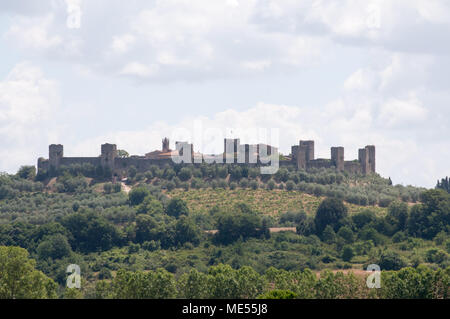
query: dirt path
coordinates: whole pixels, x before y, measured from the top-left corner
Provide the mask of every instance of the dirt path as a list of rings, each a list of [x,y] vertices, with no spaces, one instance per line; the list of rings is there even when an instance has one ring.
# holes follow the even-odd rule
[[[130,187],[123,182],[121,182],[122,187],[124,192],[127,194],[131,191],[131,187]]]

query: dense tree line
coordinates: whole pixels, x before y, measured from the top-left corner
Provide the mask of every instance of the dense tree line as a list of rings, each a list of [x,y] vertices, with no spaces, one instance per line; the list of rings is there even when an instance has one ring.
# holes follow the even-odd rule
[[[445,177],[447,178],[442,178],[440,182],[439,179],[436,186],[436,188],[445,190],[446,191],[449,193],[450,193],[450,186],[449,177]]]
[[[308,269],[301,271],[292,272],[270,268],[265,273],[261,275],[248,266],[236,270],[227,265],[222,264],[211,267],[205,274],[194,269],[189,272],[177,277],[162,269],[149,272],[132,272],[120,270],[112,281],[101,281],[97,283],[94,295],[96,298],[145,299],[180,298],[196,299],[209,298],[218,299],[222,298],[235,299],[262,298],[342,299],[349,298],[386,298],[390,299],[401,298],[449,298],[450,288],[450,268],[437,270],[422,266],[415,269],[411,268],[405,268],[400,271],[381,272],[381,289],[369,289],[366,285],[366,276],[358,277],[350,273],[324,271],[318,276]]]

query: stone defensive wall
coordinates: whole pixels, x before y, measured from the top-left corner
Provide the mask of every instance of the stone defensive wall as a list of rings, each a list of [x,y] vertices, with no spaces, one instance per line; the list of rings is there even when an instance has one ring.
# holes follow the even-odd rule
[[[163,148],[146,154],[142,156],[119,157],[116,144],[101,144],[101,154],[97,157],[64,157],[64,145],[54,144],[49,146],[49,159],[38,158],[38,172],[56,170],[63,166],[80,165],[87,164],[105,169],[117,176],[125,176],[130,167],[135,167],[138,172],[145,172],[155,165],[161,167],[175,164],[173,158],[183,158],[181,163],[197,165],[214,162],[239,165],[262,166],[268,165],[267,161],[262,161],[260,159],[277,158],[279,167],[294,166],[298,169],[308,170],[310,169],[333,168],[339,171],[343,171],[353,174],[368,174],[375,173],[375,146],[370,145],[358,150],[358,159],[351,161],[344,160],[344,147],[331,147],[331,159],[315,159],[314,148],[314,141],[300,141],[298,145],[292,146],[290,156],[280,156],[276,147],[264,144],[251,145],[247,144],[240,144],[240,139],[224,139],[224,153],[215,155],[206,155],[199,153],[194,153],[193,145],[186,142],[176,142],[176,150],[170,150],[169,141],[166,137],[163,141]]]

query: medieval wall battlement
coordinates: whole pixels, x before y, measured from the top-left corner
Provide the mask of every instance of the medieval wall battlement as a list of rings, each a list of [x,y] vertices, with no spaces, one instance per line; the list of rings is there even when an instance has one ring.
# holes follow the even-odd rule
[[[64,157],[64,146],[59,144],[53,144],[49,146],[49,159],[38,158],[38,171],[47,171],[56,170],[63,166],[90,164],[108,171],[117,176],[125,176],[128,169],[133,166],[140,172],[148,171],[152,165],[162,166],[174,164],[174,156],[181,157],[186,152],[188,160],[184,159],[181,163],[192,163],[197,164],[219,162],[234,164],[258,166],[268,164],[265,160],[271,156],[279,155],[277,148],[266,144],[251,145],[247,144],[240,144],[240,139],[224,139],[224,154],[212,155],[204,155],[200,153],[195,153],[193,145],[186,142],[176,142],[176,150],[170,150],[169,141],[166,137],[162,142],[162,150],[157,150],[141,156],[119,157],[116,144],[101,144],[101,154],[97,157]],[[370,145],[358,150],[358,160],[352,161],[344,161],[344,147],[331,147],[331,159],[315,159],[314,148],[314,141],[309,141],[300,141],[299,144],[291,147],[291,154],[279,161],[280,166],[294,166],[298,169],[306,170],[316,168],[334,168],[338,171],[343,171],[354,174],[368,174],[375,173],[375,146]],[[216,159],[210,162],[206,159]]]

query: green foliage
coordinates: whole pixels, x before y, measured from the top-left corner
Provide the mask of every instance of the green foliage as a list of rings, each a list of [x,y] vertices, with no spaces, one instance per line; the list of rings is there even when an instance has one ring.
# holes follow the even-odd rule
[[[182,215],[187,215],[189,214],[189,210],[187,206],[186,202],[181,199],[177,198],[173,198],[169,203],[166,209],[166,213],[170,216],[172,216],[176,218],[180,217]]]
[[[350,227],[348,226],[342,226],[339,230],[337,234],[340,237],[347,243],[353,243],[354,239],[354,234]]]
[[[336,232],[342,224],[344,219],[347,215],[347,209],[340,199],[333,198],[328,198],[323,200],[319,207],[318,207],[314,221],[315,223],[317,234],[321,235],[326,226],[330,225]]]
[[[436,187],[437,189],[441,189],[447,191],[449,194],[450,192],[450,186],[449,177],[445,177],[447,178],[442,178],[441,181],[438,181]]]
[[[0,299],[44,299],[56,297],[56,283],[41,272],[35,269],[35,261],[29,258],[28,252],[25,249],[17,247],[8,247],[0,246]]]
[[[404,267],[406,267],[406,263],[404,259],[399,254],[395,252],[390,250],[383,251],[377,263],[383,271],[384,270],[398,270]]]
[[[143,187],[136,187],[129,192],[129,199],[130,205],[135,206],[136,206],[142,203],[147,196],[150,195],[150,192],[147,188]]]
[[[140,214],[146,213],[151,215],[155,215],[164,213],[164,208],[161,202],[155,198],[151,195],[148,195],[144,200],[137,208],[137,213]]]
[[[23,179],[34,180],[36,176],[36,170],[35,166],[21,166],[17,173],[17,175],[18,177]]]
[[[129,157],[129,153],[125,150],[117,150],[117,156],[120,158],[127,158]]]
[[[322,234],[322,237],[323,241],[330,244],[335,242],[336,240],[336,234],[333,229],[334,228],[329,225],[327,225],[324,230]]]
[[[79,250],[84,252],[88,252],[100,250],[106,250],[111,249],[113,246],[122,244],[122,236],[119,230],[114,225],[110,223],[104,218],[99,216],[93,212],[81,212],[65,217],[62,221],[63,226],[71,233],[72,237],[70,241],[71,245],[75,250]]]
[[[443,270],[441,269],[434,271],[427,267],[423,266],[419,266],[418,268],[404,268],[397,272],[382,272],[381,278],[382,284],[380,291],[380,296],[383,298],[394,299],[407,299],[411,298],[418,299],[430,298],[443,299],[448,299],[450,295],[450,269]]]
[[[66,193],[83,192],[87,190],[88,184],[84,176],[78,176],[74,177],[68,174],[64,174],[63,176],[58,177],[58,178],[56,186],[57,191],[61,193]]]
[[[352,257],[353,259],[354,253],[353,248],[350,246],[344,246],[344,247],[342,251],[342,259],[347,262],[351,261]]]
[[[295,299],[299,296],[297,294],[289,290],[274,289],[258,296],[258,299]]]
[[[71,247],[68,242],[67,238],[61,234],[55,234],[55,235],[44,237],[44,240],[42,240],[37,248],[37,253],[40,259],[46,259],[50,258],[54,259],[58,259],[69,256],[72,251]]]
[[[181,181],[187,181],[192,177],[192,173],[191,169],[184,167],[183,169],[182,167],[178,173],[178,177],[179,177]]]
[[[233,242],[241,238],[244,240],[251,237],[257,237],[261,234],[258,230],[262,224],[261,218],[246,205],[236,205],[235,209],[232,211],[220,213],[217,223],[218,232],[215,238],[219,243],[228,244]]]
[[[106,194],[110,194],[112,191],[113,187],[112,183],[106,183],[103,185],[103,189]]]
[[[408,220],[408,232],[412,235],[428,239],[434,238],[439,232],[448,230],[450,218],[450,194],[442,190],[430,190],[422,193],[422,204],[412,207]]]

